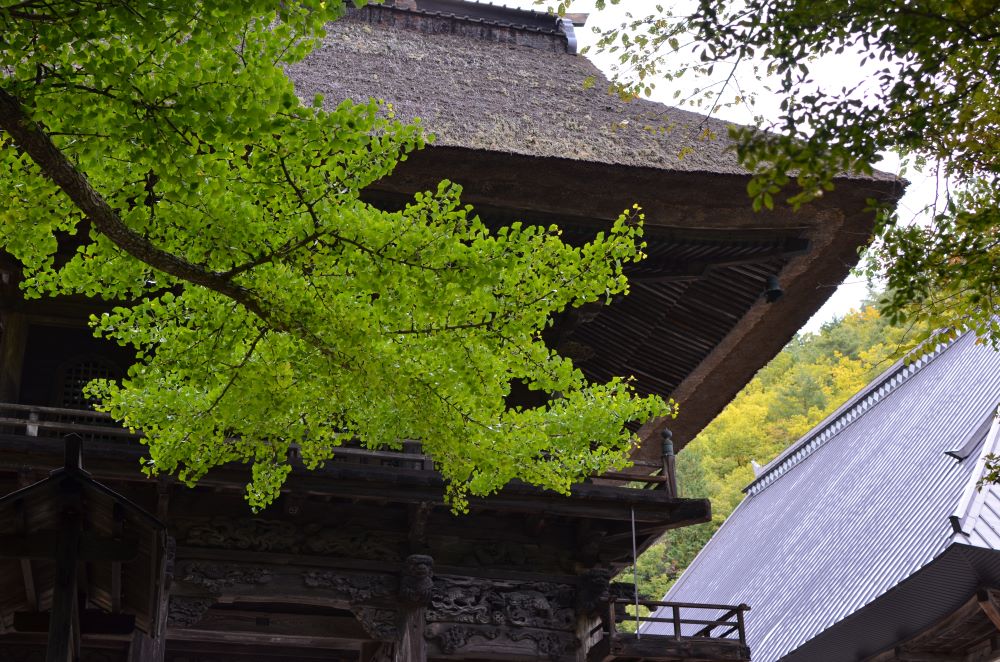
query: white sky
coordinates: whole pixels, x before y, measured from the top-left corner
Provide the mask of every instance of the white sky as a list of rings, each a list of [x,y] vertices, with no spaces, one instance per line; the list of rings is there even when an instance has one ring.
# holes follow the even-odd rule
[[[676,8],[679,3],[665,3],[660,0],[622,0],[621,4],[599,12],[595,11],[593,0],[575,0],[569,11],[590,14],[587,25],[575,29],[579,47],[594,43],[597,38],[591,28],[616,26],[622,22],[626,11],[642,16],[655,10],[656,2]],[[807,323],[801,331],[817,331],[823,323],[840,316],[859,306],[869,292],[864,277],[851,275],[842,283],[824,306]],[[769,119],[777,117],[780,98],[764,89],[762,84],[748,74],[739,79],[742,90],[756,95],[756,104],[752,112],[744,106],[720,107],[714,114],[721,119],[743,124],[752,124],[754,113]],[[935,200],[935,176],[911,171],[904,175],[911,182],[899,205],[902,219],[920,222],[919,212]],[[811,63],[810,68],[817,80],[822,80],[825,86],[836,88],[857,82],[860,72],[857,55],[846,54],[838,58],[831,58]],[[686,96],[696,87],[712,80],[685,78],[680,83],[659,81],[651,99],[674,106],[673,95],[679,85],[683,86],[682,96]],[[899,159],[889,153],[876,167],[887,172],[899,174]],[[545,5],[540,6],[532,0],[503,0],[494,3],[544,11]],[[598,67],[610,75],[611,56],[596,57],[591,53],[587,54]]]

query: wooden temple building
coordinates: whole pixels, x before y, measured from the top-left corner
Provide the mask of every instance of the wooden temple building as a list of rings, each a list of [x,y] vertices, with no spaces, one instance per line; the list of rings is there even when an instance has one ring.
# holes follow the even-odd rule
[[[123,375],[130,356],[93,338],[85,322],[97,304],[84,300],[23,300],[18,293],[19,266],[7,258],[0,270],[0,661],[265,662],[425,660],[748,660],[741,605],[666,605],[665,633],[638,637],[620,623],[633,596],[610,580],[665,531],[710,519],[707,501],[683,498],[672,474],[672,452],[689,441],[796,332],[848,273],[873,226],[868,199],[894,200],[902,189],[891,177],[842,179],[834,191],[799,211],[752,212],[746,191],[748,176],[729,151],[723,123],[646,101],[624,102],[582,82],[601,73],[575,51],[574,25],[549,15],[457,0],[400,0],[361,9],[332,25],[323,46],[289,72],[304,97],[387,99],[402,118],[419,117],[437,140],[367,192],[371,203],[391,208],[446,177],[464,186],[464,197],[488,223],[558,223],[570,240],[584,241],[636,202],[645,208],[649,258],[630,272],[633,293],[618,301],[568,312],[556,320],[549,340],[594,379],[633,374],[640,390],[675,397],[681,410],[664,437],[664,421],[646,425],[632,472],[593,478],[566,497],[517,483],[471,505],[471,514],[455,517],[443,503],[444,484],[415,442],[402,453],[343,448],[321,471],[294,470],[278,502],[255,517],[243,499],[246,471],[239,465],[213,471],[194,488],[140,474],[141,441],[89,409],[80,389],[91,378]]]

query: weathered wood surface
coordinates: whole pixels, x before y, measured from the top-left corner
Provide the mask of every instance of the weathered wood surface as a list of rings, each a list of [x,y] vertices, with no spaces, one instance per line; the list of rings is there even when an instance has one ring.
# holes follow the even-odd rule
[[[46,648],[46,662],[71,662],[79,657],[80,647],[79,643],[80,629],[77,600],[78,570],[78,543],[80,536],[82,523],[79,513],[67,513],[62,518],[62,534],[59,538],[56,557],[56,580],[53,589],[53,597]]]
[[[708,519],[710,510],[705,500],[668,499],[663,492],[599,485],[581,485],[571,497],[556,495],[524,485],[514,485],[492,499],[474,501],[471,516],[456,517],[441,500],[442,488],[433,472],[354,464],[323,472],[294,472],[288,492],[259,517],[252,517],[243,498],[246,472],[223,468],[195,490],[167,481],[150,481],[134,470],[142,449],[105,442],[88,443],[88,470],[129,498],[169,520],[183,550],[189,550],[191,559],[209,556],[192,550],[230,550],[237,555],[229,558],[248,562],[281,563],[280,555],[314,558],[317,566],[332,558],[384,567],[385,563],[398,564],[414,548],[434,555],[440,567],[462,574],[528,579],[571,576],[596,565],[617,569],[631,562],[631,534],[627,517],[635,509],[641,550],[667,529]],[[0,454],[0,491],[13,474],[3,472],[5,465],[18,472],[27,466],[45,467],[56,455],[59,440],[16,438],[25,445]],[[114,543],[120,545],[130,541],[127,532]]]
[[[474,512],[484,510],[622,521],[634,510],[637,523],[665,523],[673,527],[706,521],[712,517],[708,501],[703,499],[673,499],[661,491],[582,483],[573,487],[569,497],[514,481],[489,499],[472,498],[469,506]],[[347,496],[353,499],[444,506],[444,480],[435,472],[394,467],[331,462],[319,470],[295,469],[289,482],[297,493],[314,496]],[[145,451],[140,447],[130,447],[108,442],[88,442],[88,468],[98,479],[148,484],[148,479],[135,468]],[[61,440],[0,434],[0,442],[6,451],[0,459],[0,469],[16,470],[26,465],[47,466],[63,452]],[[198,482],[203,487],[243,490],[248,478],[245,468],[235,466],[216,469]]]
[[[898,643],[892,648],[866,658],[863,662],[939,662],[953,660],[964,662],[991,662],[1000,656],[1000,619],[996,619],[1000,602],[1000,590],[984,588],[980,590],[958,609],[909,639]]]
[[[0,333],[0,399],[7,401],[13,401],[18,398],[20,381],[27,338],[27,318],[22,312],[5,312],[3,316],[3,324]],[[0,276],[6,275],[11,272],[3,271]]]
[[[590,651],[587,662],[613,662],[617,660],[643,659],[649,662],[748,662],[750,658],[750,650],[738,641],[714,639],[699,637],[685,637],[678,639],[669,636],[618,634],[611,638],[602,640]]]
[[[140,632],[135,632],[129,645],[127,657],[127,662],[162,662],[162,657],[158,658],[155,643],[146,635]]]
[[[569,662],[575,659],[577,640],[572,632],[562,632],[538,628],[472,624],[428,623],[427,628],[428,657],[432,659],[451,660],[465,660],[474,659],[508,661],[533,660],[547,660]]]
[[[176,622],[174,606],[178,598],[185,599],[198,598],[215,602],[272,602],[292,604],[324,604],[346,609],[357,605],[395,607],[398,596],[398,579],[390,572],[364,572],[303,565],[287,566],[178,559],[175,566],[168,623]]]
[[[189,629],[169,629],[168,638],[171,644],[168,648],[173,648],[172,642],[196,642],[202,644],[216,644],[217,650],[224,650],[230,644],[254,645],[267,655],[267,648],[282,646],[321,651],[359,651],[361,641],[348,637],[303,635],[299,634],[291,635],[241,631],[224,631]]]
[[[52,559],[56,557],[64,534],[64,529],[58,530],[39,531],[28,534],[9,536],[0,535],[0,558],[31,559]],[[137,544],[135,540],[119,539],[98,536],[82,531],[78,536],[76,558],[81,561],[112,561],[119,562],[132,560],[137,555]]]
[[[425,637],[425,607],[415,607],[404,609],[402,616],[398,642],[395,648],[394,662],[426,662],[428,655],[428,649]]]

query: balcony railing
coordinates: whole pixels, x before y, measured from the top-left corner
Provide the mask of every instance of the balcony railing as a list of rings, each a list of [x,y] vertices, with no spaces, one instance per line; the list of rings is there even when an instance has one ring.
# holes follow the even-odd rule
[[[107,413],[77,409],[7,403],[0,403],[0,434],[47,438],[61,438],[68,434],[76,434],[85,440],[135,444],[140,442],[141,434],[125,429]],[[336,449],[333,461],[346,463],[429,471],[434,471],[433,458],[422,453],[419,441],[403,441],[401,450],[375,450],[364,448],[359,442],[348,443]],[[665,457],[662,463],[639,461],[634,462],[635,473],[609,472],[591,479],[622,487],[666,491],[669,496],[677,496],[673,468],[673,459]]]
[[[648,660],[702,659],[744,661],[749,660],[749,650],[746,643],[744,615],[750,608],[746,605],[729,605],[668,602],[639,599],[639,614],[635,613],[636,601],[622,598],[611,598],[608,603],[606,613],[595,623],[590,632],[588,660],[599,660],[605,662],[618,659],[641,658]]]
[[[137,441],[140,436],[125,429],[108,414],[87,410],[5,403],[0,403],[0,432],[33,437],[62,437],[68,434],[76,434],[85,439],[112,439]]]

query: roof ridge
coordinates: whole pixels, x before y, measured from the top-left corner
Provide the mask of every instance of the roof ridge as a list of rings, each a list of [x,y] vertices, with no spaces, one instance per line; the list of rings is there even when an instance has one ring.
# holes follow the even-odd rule
[[[452,21],[452,25],[474,26],[472,32],[462,31],[463,35],[494,40],[509,41],[509,37],[505,38],[490,31],[483,32],[484,27],[544,37],[560,42],[567,52],[577,54],[577,41],[572,20],[550,13],[473,0],[388,0],[384,4],[366,5],[363,10],[391,15],[412,15],[428,20]],[[421,28],[420,24],[406,23],[404,27]]]
[[[908,356],[897,361],[889,368],[761,469],[753,481],[742,490],[749,496],[757,494],[834,437],[916,374],[955,343],[957,339],[947,343],[939,344],[932,350],[907,363]]]

